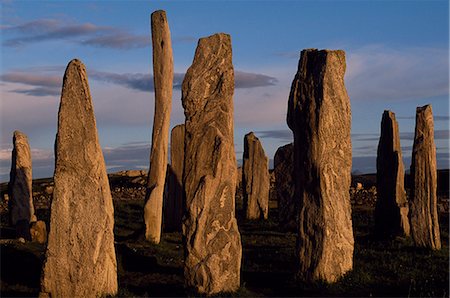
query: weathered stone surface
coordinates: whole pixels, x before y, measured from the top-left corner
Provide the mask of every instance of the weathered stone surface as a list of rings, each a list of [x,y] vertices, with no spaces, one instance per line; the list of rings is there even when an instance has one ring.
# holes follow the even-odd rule
[[[182,184],[184,160],[184,147],[185,125],[181,124],[174,127],[171,133],[171,144],[170,148],[171,158],[171,165],[169,166],[168,183],[168,193],[165,199],[164,212],[164,226],[167,231],[181,231],[183,211],[183,188]]]
[[[411,234],[416,245],[433,249],[441,249],[441,244],[437,208],[437,177],[436,154],[436,148],[434,140],[434,124],[431,104],[422,107],[418,107],[416,111],[416,121],[414,142],[413,147],[411,169],[410,167],[412,185],[411,186],[410,211]]]
[[[75,58],[67,66],[64,77],[58,117],[58,127],[55,145],[55,166],[53,199],[51,205],[50,228],[46,256],[41,283],[41,295],[55,297],[93,297],[116,294],[118,290],[116,260],[113,229],[114,225],[114,209],[104,159],[98,138],[95,119],[85,66]]]
[[[185,127],[185,159],[183,181],[185,191],[187,212],[183,224],[183,232],[185,236],[185,265],[184,272],[186,284],[200,293],[211,294],[234,291],[240,287],[240,272],[242,249],[235,213],[236,160],[233,141],[233,109],[234,75],[232,56],[231,39],[229,35],[221,33],[199,40],[192,66],[188,69],[182,85],[182,102],[186,116]]]
[[[44,221],[39,220],[34,223],[32,223],[30,230],[31,237],[33,242],[37,242],[43,244],[45,244],[47,241],[47,232],[46,225]]]
[[[9,186],[8,184],[10,198],[8,202],[9,206],[10,218],[11,225],[16,227],[16,237],[19,238],[21,237],[27,240],[31,240],[29,229],[29,223],[36,221],[36,217],[34,213],[34,209],[32,193],[32,167],[31,152],[27,136],[23,133],[19,131],[14,131],[13,138],[13,144],[12,159]]]
[[[245,135],[244,140],[243,167],[242,175],[243,189],[244,207],[247,219],[258,219],[262,218],[267,219],[268,217],[269,205],[269,196],[270,180],[268,168],[268,159],[260,142],[253,132],[251,132]]]
[[[377,154],[377,184],[378,196],[375,211],[375,232],[378,237],[383,238],[390,238],[398,235],[403,236],[409,236],[410,231],[408,215],[409,208],[404,187],[404,171],[398,125],[394,113],[390,111],[384,111],[381,124],[381,132]]]
[[[333,282],[352,268],[354,243],[353,237],[349,191],[350,186],[352,157],[350,133],[351,125],[351,115],[350,102],[344,85],[345,61],[345,51],[339,51],[309,49],[302,51],[297,73],[292,84],[289,100],[287,122],[294,134],[295,195],[299,201],[299,228],[297,246],[300,265],[298,275],[303,280],[322,280]]]
[[[274,165],[275,185],[278,204],[279,223],[282,228],[288,230],[296,230],[298,227],[298,223],[297,218],[298,214],[299,202],[295,199],[294,192],[295,188],[293,174],[294,176],[294,147],[293,143],[291,143],[278,148],[274,157]]]
[[[172,98],[173,80],[173,59],[170,32],[168,23],[165,11],[160,10],[152,13],[151,18],[153,57],[153,66],[155,97],[155,106],[150,161],[150,165],[144,211],[144,220],[146,228],[145,235],[146,239],[154,243],[160,243],[162,221],[163,203],[163,197],[166,178],[166,174],[168,158],[168,139]]]

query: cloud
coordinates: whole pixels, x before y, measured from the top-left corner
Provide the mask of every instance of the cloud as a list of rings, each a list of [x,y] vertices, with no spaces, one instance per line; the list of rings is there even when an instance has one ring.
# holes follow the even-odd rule
[[[450,119],[450,117],[448,116],[437,115],[433,115],[434,122],[435,121],[449,121]],[[402,120],[415,120],[416,117],[414,116],[398,116],[397,119]]]
[[[84,45],[89,45],[99,47],[109,48],[122,49],[142,48],[147,46],[150,44],[150,40],[148,36],[140,35],[134,35],[124,32],[115,32],[115,33],[102,36],[98,36],[90,38],[81,42]]]
[[[449,62],[448,49],[440,48],[406,48],[399,50],[380,45],[373,45],[348,51],[347,60],[347,65],[346,84],[351,100],[371,101],[376,100],[388,101],[397,100],[407,100],[449,95],[449,81],[448,66]]]
[[[4,41],[3,45],[9,47],[18,47],[40,42],[60,40],[69,40],[84,45],[117,49],[129,49],[147,47],[150,43],[150,37],[146,35],[137,35],[114,27],[106,26],[100,26],[90,23],[85,23],[81,24],[75,23],[66,23],[61,20],[53,19],[40,19],[13,26],[8,26],[2,29],[2,33],[15,36]]]
[[[256,133],[257,137],[262,138],[270,138],[277,139],[281,142],[293,142],[293,132],[287,129],[285,130],[274,130],[256,131]]]
[[[434,139],[437,140],[448,140],[449,138],[450,132],[447,128],[446,130],[435,130],[434,133]],[[402,132],[404,133],[400,133],[400,139],[409,140],[414,140],[414,132]]]
[[[251,73],[239,71],[235,71],[235,88],[250,88],[268,86],[273,86],[275,85],[279,82],[276,78],[261,74]]]
[[[52,96],[59,95],[61,90],[64,66],[50,66],[48,67],[36,68],[17,70],[0,75],[0,80],[4,82],[17,83],[24,85],[33,86],[25,89],[13,89],[8,92],[24,94],[34,96]],[[89,78],[94,80],[119,85],[134,90],[146,92],[154,92],[153,77],[151,74],[137,73],[122,73],[124,74],[87,69]],[[263,74],[235,71],[235,86],[242,89],[276,85],[277,79]],[[181,89],[182,82],[184,78],[184,73],[175,73],[173,85],[175,89]],[[55,73],[60,73],[61,75],[56,76]]]

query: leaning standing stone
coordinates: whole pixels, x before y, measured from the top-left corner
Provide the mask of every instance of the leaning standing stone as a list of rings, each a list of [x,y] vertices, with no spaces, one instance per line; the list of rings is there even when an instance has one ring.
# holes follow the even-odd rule
[[[279,223],[281,228],[285,230],[296,230],[298,226],[297,220],[299,204],[294,195],[294,180],[293,176],[294,172],[294,148],[293,143],[291,143],[278,148],[274,157],[274,165],[275,185],[278,207]]]
[[[23,133],[19,131],[14,131],[13,138],[13,144],[12,159],[10,175],[10,181],[8,186],[9,190],[9,202],[8,200],[11,225],[16,228],[16,237],[31,241],[30,227],[30,223],[37,221],[34,212],[34,208],[32,194],[32,167],[31,152],[27,136]]]
[[[244,140],[243,167],[242,175],[244,208],[246,212],[246,219],[258,219],[262,218],[267,219],[269,206],[268,207],[269,196],[270,180],[268,168],[268,159],[258,138],[254,135],[253,131],[245,135]]]
[[[171,165],[169,166],[168,185],[168,194],[166,195],[164,207],[164,226],[167,231],[181,231],[183,210],[183,190],[182,181],[184,162],[184,147],[185,125],[181,124],[173,127],[171,134],[171,144],[170,148],[171,158]]]
[[[144,209],[144,219],[146,228],[145,233],[146,239],[154,243],[160,243],[162,219],[164,187],[165,185],[168,155],[168,141],[173,83],[173,61],[170,32],[165,11],[160,10],[152,13],[151,18],[153,57],[153,66],[155,97],[155,105],[150,162],[146,195],[146,201]]]
[[[183,183],[185,191],[187,212],[183,225],[183,231],[185,238],[185,263],[184,272],[186,284],[200,293],[211,295],[221,292],[234,292],[240,287],[240,271],[242,250],[240,236],[235,215],[236,161],[233,140],[233,109],[234,75],[232,60],[231,40],[229,35],[221,33],[199,40],[192,66],[188,69],[182,85],[182,102],[186,116],[185,127],[186,131],[185,142],[185,166],[183,176]]]
[[[398,235],[405,236],[409,236],[410,228],[409,226],[408,213],[409,208],[404,187],[404,171],[398,125],[394,113],[390,111],[384,111],[381,124],[381,132],[377,154],[377,193],[378,193],[375,211],[375,231],[377,236],[381,238],[387,238],[394,237]]]
[[[289,100],[287,122],[294,134],[294,143],[295,195],[300,204],[299,215],[299,225],[297,250],[299,258],[299,278],[305,280],[324,280],[332,283],[352,268],[353,262],[354,239],[353,237],[349,191],[351,179],[352,154],[350,134],[351,124],[351,115],[350,102],[344,85],[345,61],[345,51],[339,51],[309,49],[302,51],[296,76],[292,84]]]
[[[65,72],[58,116],[58,127],[55,146],[56,165],[55,165],[53,198],[51,206],[50,227],[46,256],[41,281],[41,296],[60,297],[93,297],[115,295],[118,289],[116,260],[113,229],[114,225],[114,211],[104,159],[98,138],[94,113],[85,67],[81,61],[75,59],[70,62]]]
[[[418,107],[416,111],[416,120],[415,133],[412,156],[411,173],[411,178],[412,184],[411,188],[410,211],[411,233],[414,241],[417,246],[439,250],[441,246],[437,207],[437,178],[436,155],[436,149],[434,139],[434,127],[432,109],[431,105],[427,105],[422,107]]]

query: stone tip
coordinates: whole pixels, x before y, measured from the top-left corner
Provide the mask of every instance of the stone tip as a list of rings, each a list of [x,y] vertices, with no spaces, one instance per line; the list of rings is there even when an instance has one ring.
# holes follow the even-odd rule
[[[222,39],[227,39],[231,40],[231,35],[226,33],[220,32],[222,33],[216,33],[212,35],[205,37],[203,37],[199,39],[199,44],[200,42],[200,41],[204,40],[217,39],[221,40]]]
[[[27,135],[22,132],[18,130],[15,130],[13,133],[13,141],[20,139],[27,139]]]
[[[166,12],[163,10],[157,10],[152,13],[151,14],[151,18],[152,22],[156,21],[157,20],[164,22],[168,21],[167,20]]]
[[[387,117],[396,119],[395,118],[395,113],[389,110],[384,110],[383,117]]]
[[[74,58],[76,59],[72,59],[68,64],[66,69],[66,73],[67,73],[69,69],[76,69],[78,71],[85,71],[85,67],[83,63],[80,59]]]
[[[161,14],[165,15],[166,13],[166,11],[164,10],[157,10],[151,13],[153,14],[150,15],[157,15]]]
[[[253,139],[257,139],[257,138],[254,133],[253,131],[250,132],[245,135],[245,138]]]
[[[429,111],[432,112],[432,108],[431,104],[427,104],[427,105],[421,107],[417,107],[416,110],[417,113],[423,112],[427,110],[431,110]]]
[[[15,130],[13,133],[14,136],[25,135],[25,134],[18,130]]]

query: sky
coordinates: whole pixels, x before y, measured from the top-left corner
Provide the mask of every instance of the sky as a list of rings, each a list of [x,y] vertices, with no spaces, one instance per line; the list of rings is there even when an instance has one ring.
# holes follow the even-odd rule
[[[405,168],[409,169],[413,142],[416,107],[431,104],[433,108],[438,168],[449,168],[449,1],[441,1],[190,1],[1,1],[0,39],[0,182],[9,181],[13,130],[19,130],[28,135],[33,158],[33,178],[52,177],[54,169],[54,146],[61,89],[65,67],[71,59],[78,58],[86,65],[100,140],[108,172],[130,169],[148,169],[154,107],[150,15],[153,11],[161,9],[166,11],[171,32],[175,71],[171,119],[171,127],[184,122],[180,88],[185,72],[192,63],[198,39],[220,32],[231,34],[235,75],[234,112],[236,159],[242,161],[244,135],[252,130],[260,140],[271,163],[277,148],[293,141],[293,136],[286,123],[287,103],[291,84],[297,70],[300,50],[309,48],[345,50],[347,64],[345,82],[352,108],[353,172],[372,173],[376,172],[376,153],[380,130],[381,117],[384,110],[393,110],[398,120]]]

